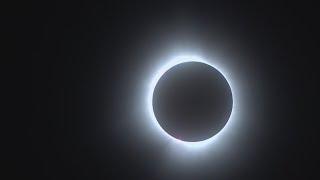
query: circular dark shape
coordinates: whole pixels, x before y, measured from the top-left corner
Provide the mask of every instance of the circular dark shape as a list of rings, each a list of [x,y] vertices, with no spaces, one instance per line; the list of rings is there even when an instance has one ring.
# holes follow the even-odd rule
[[[157,83],[154,89],[152,103],[155,116],[161,127],[170,135],[182,141],[193,142],[205,140],[217,134],[226,124],[231,114],[233,101],[231,89],[226,79],[217,69],[207,64],[200,62],[186,62],[174,66],[164,73]]]

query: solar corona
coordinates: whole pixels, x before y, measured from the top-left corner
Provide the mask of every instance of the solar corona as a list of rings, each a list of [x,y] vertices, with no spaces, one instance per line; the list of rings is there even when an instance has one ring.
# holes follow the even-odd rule
[[[150,123],[157,131],[158,135],[173,143],[179,145],[177,146],[182,146],[191,148],[206,147],[222,138],[231,127],[234,123],[235,119],[234,115],[235,113],[235,109],[234,107],[238,104],[236,96],[237,94],[234,88],[230,77],[228,73],[223,68],[219,67],[217,63],[215,64],[198,56],[191,55],[177,56],[173,58],[159,68],[153,75],[150,82],[148,89],[146,101],[147,103],[147,107]],[[156,115],[153,102],[154,100],[155,91],[156,87],[160,80],[167,72],[171,70],[175,67],[175,68],[184,64],[189,64],[200,64],[205,65],[210,67],[218,72],[222,76],[230,90],[231,102],[230,107],[230,111],[225,122],[218,131],[206,138],[202,138],[198,140],[191,140],[180,138],[174,136],[166,130],[163,127],[159,121],[159,116]]]

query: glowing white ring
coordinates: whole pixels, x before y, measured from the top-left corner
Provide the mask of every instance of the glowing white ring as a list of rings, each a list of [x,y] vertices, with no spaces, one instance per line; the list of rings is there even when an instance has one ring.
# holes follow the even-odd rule
[[[153,123],[161,133],[163,135],[170,140],[176,143],[188,146],[189,147],[202,147],[212,143],[219,135],[220,137],[230,125],[230,122],[233,122],[233,117],[235,104],[237,104],[236,98],[234,96],[233,90],[234,90],[231,82],[225,71],[224,73],[220,67],[218,70],[217,66],[214,66],[201,58],[197,56],[177,56],[170,61],[157,71],[152,80],[151,81],[148,92],[147,99],[147,104],[148,112],[153,122]],[[174,66],[186,62],[199,62],[204,63],[216,69],[224,76],[228,83],[231,89],[233,102],[233,105],[230,116],[227,122],[223,128],[216,134],[209,138],[205,140],[193,142],[183,141],[172,136],[165,131],[160,125],[155,116],[153,109],[153,102],[152,104],[154,90],[157,83],[164,73]]]

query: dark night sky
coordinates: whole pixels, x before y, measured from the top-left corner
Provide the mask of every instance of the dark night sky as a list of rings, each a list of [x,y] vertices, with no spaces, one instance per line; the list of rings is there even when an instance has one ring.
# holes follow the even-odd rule
[[[221,1],[167,2],[121,2],[108,0],[99,2],[27,2],[10,6],[14,9],[4,16],[7,24],[3,30],[14,34],[7,46],[14,49],[10,56],[17,60],[5,63],[3,74],[9,95],[7,107],[12,108],[3,136],[8,150],[4,158],[9,176],[13,179],[91,179],[175,179],[180,178],[203,179],[317,179],[316,145],[318,141],[316,92],[317,92],[317,68],[318,52],[315,27],[318,23],[315,4],[274,1],[247,3],[238,1],[230,2]],[[207,158],[204,163],[198,162],[192,170],[174,163],[175,159],[165,154],[164,143],[153,137],[143,137],[144,127],[133,123],[140,117],[131,107],[143,106],[138,100],[137,92],[143,92],[142,82],[153,65],[152,58],[164,56],[173,48],[182,47],[187,48],[195,48],[209,56],[218,51],[219,57],[232,60],[225,63],[241,75],[246,88],[246,101],[249,119],[241,126],[249,128],[242,131],[228,151],[230,155],[221,154],[214,160]],[[21,102],[21,97],[29,97],[25,104]],[[31,119],[24,116],[30,114],[29,107],[31,107]],[[183,164],[194,163],[185,159]]]

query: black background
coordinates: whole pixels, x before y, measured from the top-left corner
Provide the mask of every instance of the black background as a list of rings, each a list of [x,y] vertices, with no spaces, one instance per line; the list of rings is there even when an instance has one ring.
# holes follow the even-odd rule
[[[187,177],[195,179],[312,179],[317,175],[316,147],[318,132],[316,126],[318,121],[316,96],[318,52],[315,27],[318,23],[315,4],[287,2],[239,2],[214,1],[174,2],[135,2],[105,1],[48,2],[42,1],[11,5],[10,11],[5,13],[5,32],[15,33],[5,45],[14,49],[8,53],[14,61],[7,62],[3,72],[4,86],[9,94],[6,106],[13,110],[9,112],[10,118],[5,118],[4,131],[3,135],[8,151],[4,154],[5,170],[11,178],[50,179],[174,179]],[[134,77],[145,63],[139,59],[139,54],[152,54],[164,49],[170,39],[179,37],[182,28],[187,27],[190,19],[199,27],[200,44],[204,47],[211,46],[213,40],[220,42],[222,51],[227,54],[241,46],[251,58],[241,58],[238,68],[252,69],[258,76],[252,76],[259,84],[252,84],[253,90],[262,90],[251,98],[263,105],[258,125],[251,125],[257,128],[255,133],[249,135],[243,134],[246,147],[234,147],[233,152],[242,151],[238,156],[247,156],[250,161],[229,162],[232,166],[223,166],[223,171],[215,171],[213,166],[200,166],[198,172],[190,175],[181,167],[172,167],[181,171],[175,173],[159,168],[158,164],[163,157],[160,149],[151,142],[136,143],[138,137],[116,122],[125,120],[130,110],[128,104],[137,103],[126,98],[134,95],[134,90],[140,83],[127,77]],[[157,33],[157,29],[167,33]],[[31,118],[27,118],[30,113],[31,106]],[[135,58],[129,58],[133,53]]]

